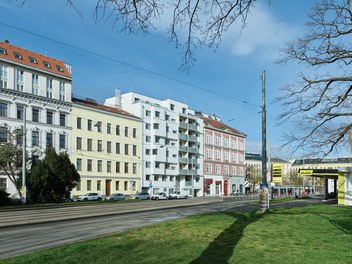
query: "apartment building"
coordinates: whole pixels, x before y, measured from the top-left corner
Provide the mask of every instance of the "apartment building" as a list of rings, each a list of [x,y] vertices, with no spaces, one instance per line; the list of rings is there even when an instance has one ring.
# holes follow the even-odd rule
[[[50,145],[54,147],[57,152],[64,151],[70,154],[71,150],[71,92],[72,86],[71,69],[70,65],[59,60],[36,53],[10,44],[7,42],[0,42],[0,142],[5,142],[9,140],[8,136],[8,132],[23,131],[24,119],[26,122],[26,137],[27,155],[35,159],[42,158],[46,147]],[[10,181],[4,176],[0,176],[0,186],[5,189],[8,193],[15,194],[15,190]],[[22,145],[22,138],[16,143]]]
[[[77,170],[81,176],[81,180],[76,187],[72,191],[73,196],[77,196],[89,192],[99,192],[103,197],[115,192],[123,193],[126,195],[134,194],[141,189],[140,176],[140,148],[141,144],[140,131],[141,123],[139,118],[130,113],[119,108],[98,104],[94,99],[83,99],[73,98],[72,117],[72,153],[71,160],[76,166]]]
[[[190,195],[203,195],[202,190],[202,172],[201,168],[202,156],[200,152],[200,146],[202,138],[202,130],[201,119],[195,115],[194,111],[190,110],[186,104],[171,100],[160,100],[134,93],[121,94],[117,89],[115,96],[106,100],[104,104],[116,107],[120,106],[125,110],[141,118],[142,122],[141,135],[142,140],[141,151],[141,181],[142,189],[151,193],[156,193],[162,191],[169,193],[179,190],[186,192]]]
[[[204,169],[204,194],[213,196],[222,195],[227,196],[236,193],[245,193],[245,175],[246,171],[245,154],[245,141],[246,135],[243,133],[221,122],[221,121],[218,117],[202,114],[202,118],[204,122]]]

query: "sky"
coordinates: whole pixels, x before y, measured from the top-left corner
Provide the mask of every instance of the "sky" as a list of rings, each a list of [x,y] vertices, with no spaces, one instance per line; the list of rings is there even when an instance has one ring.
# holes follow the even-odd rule
[[[106,19],[96,22],[93,17],[94,8],[97,0],[73,1],[81,16],[63,0],[27,0],[21,8],[16,2],[1,0],[0,5],[1,10],[0,23],[0,41],[9,40],[10,44],[61,60],[72,65],[73,95],[83,98],[92,98],[103,104],[106,98],[114,96],[115,88],[119,88],[122,93],[134,92],[162,100],[171,99],[188,104],[190,108],[220,117],[223,122],[246,134],[247,152],[261,153],[262,127],[261,107],[262,103],[262,70],[266,72],[267,134],[269,150],[272,156],[289,159],[295,156],[286,149],[279,148],[284,142],[282,138],[284,132],[293,128],[289,124],[279,125],[277,118],[283,110],[282,106],[274,101],[280,94],[280,88],[294,81],[302,66],[294,64],[277,64],[281,49],[285,47],[286,43],[303,35],[305,31],[304,24],[307,20],[307,14],[314,4],[314,0],[297,1],[285,0],[258,1],[248,17],[246,27],[241,31],[239,23],[223,34],[222,42],[216,50],[204,47],[196,51],[196,60],[189,72],[181,71],[181,52],[169,39],[167,32],[167,11],[164,16],[148,34],[129,35],[117,32],[111,20]]]

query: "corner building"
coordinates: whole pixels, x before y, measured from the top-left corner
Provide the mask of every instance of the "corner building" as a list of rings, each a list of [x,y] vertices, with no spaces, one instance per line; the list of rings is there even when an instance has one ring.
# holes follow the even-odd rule
[[[26,143],[27,155],[34,159],[41,159],[47,146],[53,146],[57,152],[67,152],[70,156],[71,150],[71,92],[72,88],[71,65],[59,60],[42,55],[10,44],[6,42],[0,42],[0,143],[9,141],[8,132],[23,131],[24,119],[26,122]],[[0,175],[0,187],[11,194],[16,194],[15,188],[6,175]],[[22,145],[24,139],[20,138],[15,144]]]
[[[140,133],[140,129],[141,123],[139,118],[119,108],[99,104],[94,100],[73,98],[72,118],[73,122],[72,139],[72,161],[76,166],[77,170],[81,176],[81,180],[72,192],[74,197],[89,192],[98,192],[104,197],[117,192],[127,195],[133,194],[140,190],[140,172],[139,174],[140,162],[139,155],[141,142]]]

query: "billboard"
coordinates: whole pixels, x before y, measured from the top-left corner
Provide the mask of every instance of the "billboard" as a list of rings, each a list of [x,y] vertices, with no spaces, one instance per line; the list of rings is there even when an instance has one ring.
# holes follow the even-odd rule
[[[282,163],[272,163],[271,167],[272,177],[272,182],[277,183],[282,183],[282,179],[283,165]]]

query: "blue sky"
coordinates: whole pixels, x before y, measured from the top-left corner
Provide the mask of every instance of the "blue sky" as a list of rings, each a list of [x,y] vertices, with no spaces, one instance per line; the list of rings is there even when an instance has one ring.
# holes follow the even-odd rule
[[[191,108],[219,116],[223,122],[247,134],[247,151],[261,152],[261,91],[262,83],[260,78],[262,70],[266,70],[267,106],[267,130],[269,135],[272,155],[287,159],[292,156],[285,150],[279,151],[278,146],[283,143],[281,139],[283,131],[290,129],[289,125],[277,126],[277,117],[282,110],[281,106],[273,102],[274,98],[280,95],[279,88],[293,81],[301,66],[293,64],[283,65],[275,63],[279,55],[279,49],[285,47],[285,43],[296,38],[304,33],[307,13],[316,1],[272,0],[269,6],[266,1],[258,1],[247,20],[247,26],[241,33],[239,27],[235,27],[224,33],[222,42],[217,50],[203,48],[196,53],[197,60],[189,73],[180,71],[181,59],[181,50],[176,48],[169,40],[166,29],[167,16],[157,24],[158,28],[147,35],[140,34],[136,36],[118,33],[110,21],[103,20],[96,24],[93,18],[94,0],[76,1],[76,6],[82,14],[82,18],[62,0],[28,0],[20,9],[13,2],[0,1],[1,14],[0,19],[0,40],[9,40],[11,44],[56,58],[73,65],[73,94],[79,96],[93,98],[103,103],[105,98],[114,96],[114,88],[119,88],[124,93],[132,91],[163,100],[169,98],[188,104]],[[110,60],[37,36],[39,35],[106,56]],[[190,86],[123,64],[130,64],[195,86]],[[38,35],[29,34],[27,30]]]

